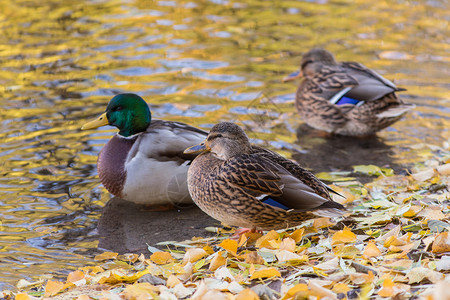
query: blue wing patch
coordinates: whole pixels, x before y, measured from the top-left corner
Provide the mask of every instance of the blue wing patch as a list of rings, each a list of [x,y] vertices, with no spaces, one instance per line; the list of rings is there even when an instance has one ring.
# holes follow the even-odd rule
[[[359,103],[360,101],[358,100],[343,96],[343,97],[339,99],[339,101],[335,104],[337,105],[350,104],[355,105]]]
[[[290,208],[286,206],[271,198],[267,198],[262,201],[262,202],[269,205],[280,208],[285,210],[289,210]]]

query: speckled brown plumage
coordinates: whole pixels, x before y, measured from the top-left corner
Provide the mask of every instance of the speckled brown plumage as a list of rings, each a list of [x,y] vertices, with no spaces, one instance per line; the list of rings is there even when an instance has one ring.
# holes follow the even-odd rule
[[[321,216],[339,216],[345,212],[344,206],[331,200],[327,187],[311,173],[301,167],[297,164],[284,158],[272,151],[250,145],[247,137],[240,127],[233,123],[223,122],[212,128],[204,144],[187,149],[187,153],[201,148],[205,151],[192,162],[188,172],[188,185],[190,193],[195,203],[208,214],[218,220],[229,225],[262,229],[266,230],[288,228],[301,224],[303,221]],[[270,198],[277,206],[265,203]]]
[[[313,128],[337,134],[352,136],[361,136],[370,135],[389,126],[399,120],[406,112],[416,106],[406,103],[396,95],[396,92],[404,90],[397,87],[391,82],[367,67],[355,62],[337,62],[331,53],[323,49],[312,49],[303,56],[301,66],[301,73],[304,78],[296,93],[296,107],[303,121]],[[349,103],[339,104],[339,100],[336,104],[330,102],[340,99],[345,96],[358,103]],[[343,95],[337,96],[341,91]]]

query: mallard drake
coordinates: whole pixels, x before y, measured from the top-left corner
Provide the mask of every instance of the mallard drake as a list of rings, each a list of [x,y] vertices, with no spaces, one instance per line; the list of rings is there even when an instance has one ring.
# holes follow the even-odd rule
[[[189,169],[187,178],[189,191],[195,203],[206,213],[212,217],[226,224],[260,230],[282,229],[300,225],[303,221],[321,216],[330,217],[340,216],[345,212],[345,208],[330,197],[330,189],[311,173],[295,163],[272,151],[251,145],[244,131],[235,123],[223,122],[214,126],[203,143],[190,147],[184,151],[188,154],[199,154],[192,163]]]
[[[400,119],[408,111],[413,109],[416,105],[405,103],[396,95],[396,91],[404,91],[405,89],[398,88],[390,81],[363,65],[355,62],[337,62],[334,57],[329,51],[318,48],[314,48],[302,56],[300,70],[286,77],[283,81],[289,81],[299,77],[304,77],[296,93],[296,108],[304,122],[313,128],[336,134],[351,136],[364,136],[371,135],[389,126]]]
[[[106,125],[116,126],[120,131],[108,141],[99,154],[97,164],[98,172],[101,182],[108,191],[115,196],[139,204],[144,204],[148,206],[175,205],[182,203],[192,203],[186,184],[188,165],[195,156],[182,153],[186,148],[205,139],[207,132],[193,127],[183,123],[151,119],[151,113],[146,102],[136,94],[127,93],[117,95],[111,99],[106,108],[105,112],[96,119],[84,125],[81,130],[97,128]]]

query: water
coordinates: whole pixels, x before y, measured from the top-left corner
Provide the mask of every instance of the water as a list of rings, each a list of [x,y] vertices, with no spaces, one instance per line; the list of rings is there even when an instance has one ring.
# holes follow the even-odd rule
[[[95,165],[97,153],[115,130],[79,131],[82,124],[103,111],[108,100],[116,93],[128,91],[141,94],[151,106],[154,117],[185,122],[207,129],[220,120],[235,121],[245,125],[253,141],[272,148],[289,157],[297,158],[317,170],[350,169],[353,162],[374,162],[402,166],[432,158],[433,152],[426,144],[441,146],[450,138],[449,101],[450,50],[448,5],[443,1],[250,1],[216,0],[207,1],[85,0],[48,0],[44,1],[4,0],[0,3],[0,78],[1,130],[0,163],[2,167],[0,180],[0,289],[11,288],[21,278],[33,280],[46,273],[63,274],[89,262],[97,250],[98,239],[96,228],[101,209],[110,196],[98,182]],[[362,61],[409,91],[402,93],[404,99],[417,105],[417,109],[395,125],[379,133],[377,139],[364,146],[365,154],[358,155],[344,145],[305,133],[293,106],[294,84],[281,84],[280,79],[298,67],[299,55],[314,46],[322,46],[335,53],[338,59]],[[325,162],[330,155],[336,157],[334,146],[356,159],[342,165]],[[376,160],[382,152],[389,160]]]

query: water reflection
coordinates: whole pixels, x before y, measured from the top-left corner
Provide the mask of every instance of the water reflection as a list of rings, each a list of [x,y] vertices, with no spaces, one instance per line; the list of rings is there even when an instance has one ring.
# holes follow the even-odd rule
[[[366,164],[376,157],[377,164],[401,165],[432,157],[433,151],[426,143],[440,145],[449,138],[448,55],[447,35],[448,19],[440,1],[359,1],[347,2],[307,1],[160,1],[132,0],[128,1],[60,0],[31,1],[25,0],[5,0],[0,3],[0,86],[0,175],[0,289],[10,288],[21,278],[33,280],[45,273],[62,274],[89,262],[98,245],[97,223],[110,196],[99,184],[95,163],[99,151],[115,131],[110,129],[93,132],[80,132],[80,125],[102,112],[112,95],[122,92],[134,92],[144,97],[151,106],[155,117],[184,122],[207,129],[219,121],[230,120],[243,124],[254,142],[277,150],[285,156],[297,158],[317,171],[349,168],[351,161],[343,162],[329,154],[334,148],[344,155],[358,150],[361,163]],[[417,103],[417,109],[392,127],[378,134],[379,139],[364,146],[336,140],[318,140],[303,133],[297,137],[297,128],[301,123],[293,107],[293,96],[296,86],[280,83],[281,78],[298,67],[298,55],[315,46],[326,47],[342,60],[360,61],[406,89],[407,102]],[[296,152],[310,156],[297,157]]]
[[[397,173],[403,168],[396,163],[394,155],[393,147],[387,144],[384,139],[376,135],[362,138],[354,138],[336,135],[324,135],[324,133],[311,128],[303,123],[297,130],[297,138],[304,151],[294,154],[293,158],[306,167],[317,172],[352,171],[354,165],[367,165],[371,164],[382,167],[388,167],[394,169]],[[367,181],[368,179],[358,174],[360,180]]]

